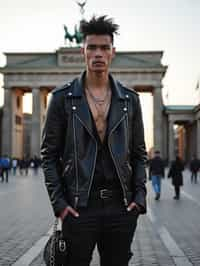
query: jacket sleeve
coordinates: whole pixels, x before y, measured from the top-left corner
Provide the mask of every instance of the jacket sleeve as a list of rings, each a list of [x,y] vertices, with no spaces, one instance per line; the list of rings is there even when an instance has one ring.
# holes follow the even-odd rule
[[[61,174],[58,170],[59,165],[63,150],[64,144],[64,140],[66,125],[66,119],[64,119],[64,105],[62,109],[62,101],[61,96],[56,94],[52,94],[48,107],[46,117],[42,134],[41,153],[43,172],[44,170],[45,183],[49,196],[54,212],[55,216],[59,216],[60,214],[68,204],[67,203],[64,196],[63,187],[61,181]]]
[[[134,116],[133,127],[133,140],[132,155],[133,177],[133,186],[134,196],[133,201],[138,204],[141,208],[141,213],[145,213],[146,211],[146,162],[147,156],[144,138],[144,129],[142,115],[141,106],[140,101],[138,96],[137,101],[137,107],[136,112]]]
[[[162,162],[162,177],[165,178],[165,164],[163,159]]]

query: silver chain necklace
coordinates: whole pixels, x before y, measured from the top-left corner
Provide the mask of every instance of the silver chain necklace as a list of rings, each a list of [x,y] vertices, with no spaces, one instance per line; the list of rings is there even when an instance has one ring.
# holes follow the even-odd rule
[[[109,92],[109,90],[108,88],[106,94],[104,98],[101,98],[94,96],[88,88],[85,89],[87,90],[89,95],[94,102],[98,104],[103,104],[106,100],[108,96]]]

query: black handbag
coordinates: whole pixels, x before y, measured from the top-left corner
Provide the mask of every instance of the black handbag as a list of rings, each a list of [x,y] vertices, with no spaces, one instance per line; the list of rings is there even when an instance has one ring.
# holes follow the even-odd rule
[[[46,266],[66,266],[67,254],[67,244],[65,239],[63,238],[62,231],[57,229],[58,223],[58,218],[56,218],[53,228],[53,232],[52,234],[48,240],[44,248],[43,257]]]

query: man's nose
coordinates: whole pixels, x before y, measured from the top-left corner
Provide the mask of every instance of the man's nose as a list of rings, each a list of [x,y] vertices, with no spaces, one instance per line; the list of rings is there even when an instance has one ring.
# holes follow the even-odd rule
[[[95,52],[95,57],[102,57],[102,49],[98,47]]]

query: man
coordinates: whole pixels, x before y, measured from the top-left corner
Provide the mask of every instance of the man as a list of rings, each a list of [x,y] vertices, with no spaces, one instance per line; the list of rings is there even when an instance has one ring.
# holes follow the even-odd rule
[[[175,194],[173,198],[176,200],[179,200],[180,196],[180,187],[183,186],[183,176],[182,172],[184,171],[184,164],[180,157],[177,154],[175,161],[172,161],[171,165],[169,169],[168,176],[168,178],[172,178],[172,185],[174,186],[174,190]]]
[[[152,181],[152,185],[155,193],[155,200],[159,200],[160,199],[161,191],[161,180],[164,176],[164,171],[165,169],[164,162],[161,158],[160,155],[160,151],[155,151],[155,155],[153,159],[151,161],[150,159],[149,168],[149,176]]]
[[[62,230],[68,244],[68,259],[65,265],[72,266],[89,266],[92,258],[92,254],[96,244],[100,255],[100,266],[127,266],[131,255],[130,247],[137,223],[138,215],[146,212],[146,190],[145,183],[146,179],[145,168],[146,155],[142,117],[139,98],[137,93],[124,87],[109,74],[109,67],[115,54],[115,49],[113,45],[113,35],[117,33],[118,27],[112,20],[104,16],[101,17],[93,17],[89,22],[83,21],[81,25],[81,30],[83,37],[83,45],[81,49],[86,65],[86,70],[81,77],[54,91],[48,109],[43,134],[41,152],[46,185],[55,214],[62,219]]]
[[[6,183],[8,183],[9,178],[10,162],[10,158],[6,155],[1,158],[2,174],[2,181],[3,183],[5,179]]]
[[[200,168],[200,162],[195,155],[194,155],[190,163],[191,179],[191,183],[195,182],[193,183],[197,184],[197,178],[198,172]]]

